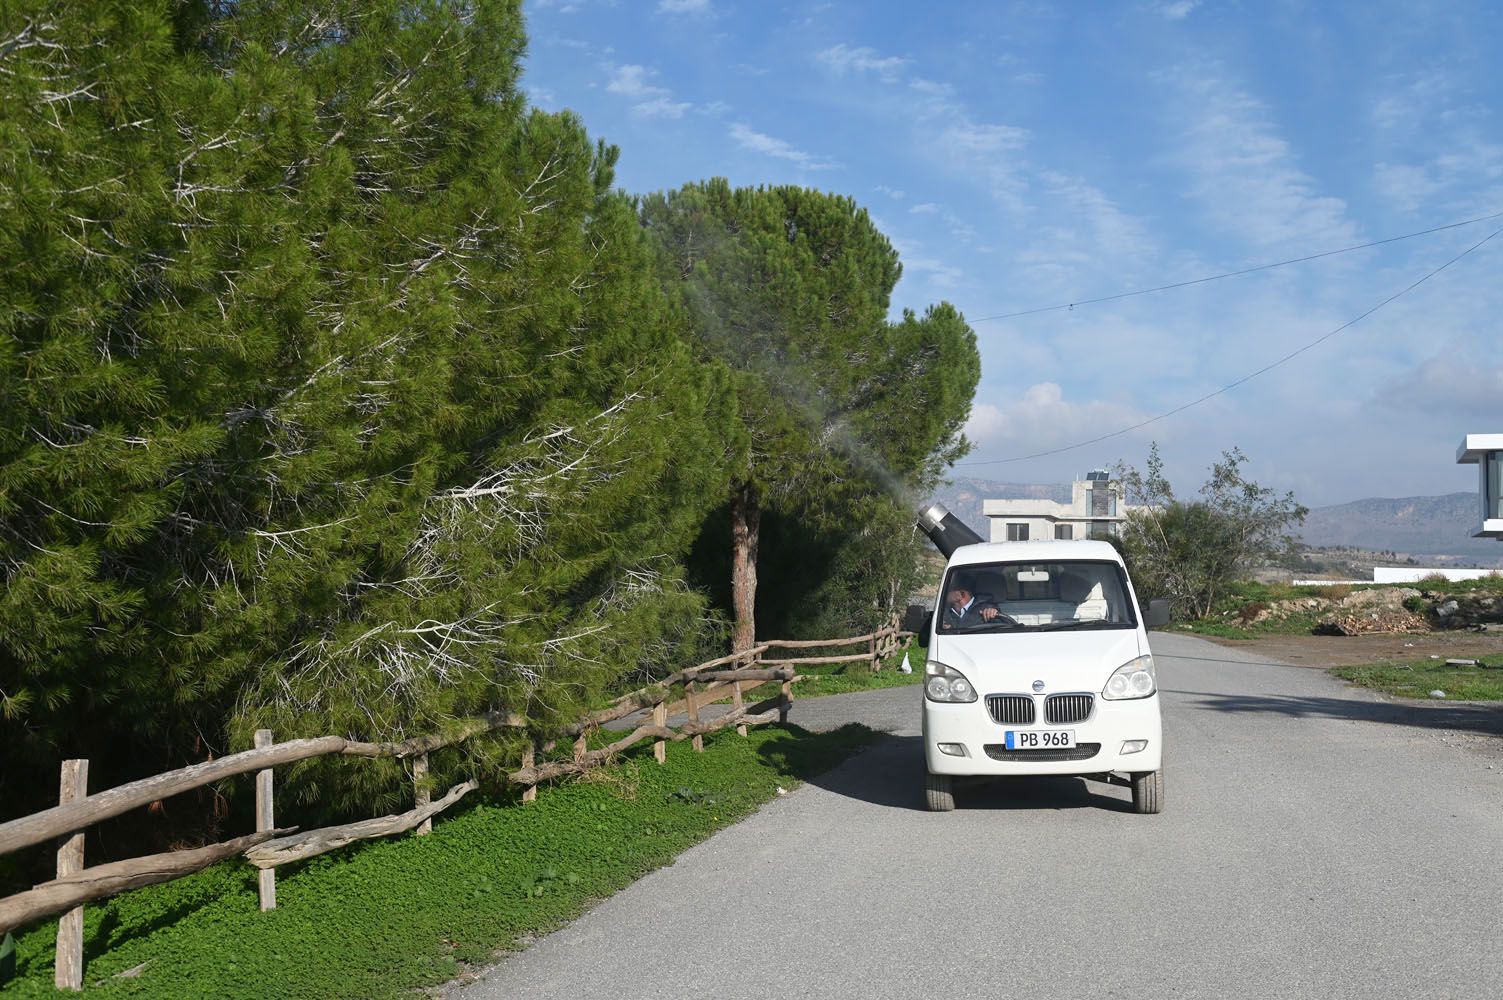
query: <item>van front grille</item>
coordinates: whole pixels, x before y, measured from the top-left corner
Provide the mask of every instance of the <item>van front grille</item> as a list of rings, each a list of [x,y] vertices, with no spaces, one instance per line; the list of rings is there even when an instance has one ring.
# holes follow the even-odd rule
[[[994,721],[1000,724],[1023,726],[1032,725],[1035,720],[1035,706],[1033,698],[1025,695],[988,695],[986,699],[988,709]]]
[[[1090,694],[1057,694],[1047,697],[1045,704],[1045,718],[1049,724],[1071,724],[1085,721],[1091,714],[1095,697]]]

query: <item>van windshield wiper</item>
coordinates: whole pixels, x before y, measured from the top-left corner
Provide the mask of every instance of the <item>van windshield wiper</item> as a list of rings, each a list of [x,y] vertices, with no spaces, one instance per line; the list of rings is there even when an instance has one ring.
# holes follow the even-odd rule
[[[1116,622],[1105,619],[1071,619],[1040,624],[1034,628],[1041,631],[1049,631],[1069,629],[1080,629],[1109,627],[1114,628],[1127,626],[1126,622]]]

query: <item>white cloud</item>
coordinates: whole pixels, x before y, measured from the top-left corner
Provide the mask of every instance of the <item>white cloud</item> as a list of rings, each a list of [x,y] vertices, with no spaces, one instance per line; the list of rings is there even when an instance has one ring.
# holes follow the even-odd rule
[[[1390,380],[1380,388],[1374,400],[1387,406],[1419,411],[1432,415],[1450,414],[1456,417],[1459,425],[1467,418],[1494,419],[1503,395],[1503,366],[1485,363],[1476,358],[1457,354],[1443,354],[1431,358],[1399,377]]]
[[[655,76],[656,72],[640,65],[627,64],[614,67],[606,90],[634,99],[648,99],[669,96],[671,92],[667,89],[648,83],[649,77]]]
[[[929,257],[901,255],[900,260],[905,273],[912,273],[924,275],[933,287],[945,290],[952,290],[959,286],[964,276],[964,271],[960,268],[938,259]]]
[[[940,139],[953,148],[966,154],[990,154],[1021,149],[1027,144],[1029,134],[1027,130],[1010,126],[982,124],[964,118],[942,131]]]
[[[978,447],[1028,453],[1114,432],[1145,419],[1145,415],[1129,406],[1105,400],[1095,400],[1079,403],[1066,400],[1061,386],[1053,382],[1040,382],[1029,387],[1020,398],[998,404],[986,402],[976,404],[964,429],[966,434]]]
[[[1170,103],[1177,120],[1188,121],[1170,158],[1191,175],[1190,190],[1211,223],[1234,236],[1259,247],[1298,242],[1307,246],[1313,239],[1355,242],[1360,236],[1359,228],[1346,218],[1346,204],[1342,199],[1320,194],[1314,179],[1299,168],[1297,152],[1280,136],[1266,105],[1214,73],[1197,73],[1183,68],[1160,76],[1161,81],[1176,91],[1180,100]]]
[[[625,64],[612,68],[606,90],[633,101],[630,114],[637,117],[679,119],[693,106],[691,102],[672,101],[672,91],[651,81],[657,76],[656,71],[636,64]]]
[[[657,12],[664,14],[682,14],[701,15],[711,13],[712,9],[709,0],[660,0],[657,7]]]
[[[783,140],[759,132],[742,123],[736,123],[731,126],[729,134],[741,147],[761,154],[788,161],[810,170],[830,169],[839,166],[833,161],[822,159],[812,154],[799,150]]]
[[[1376,190],[1384,199],[1402,212],[1414,212],[1444,186],[1432,176],[1430,169],[1422,165],[1380,163],[1374,169],[1374,185]]]
[[[883,184],[877,184],[874,189],[879,193],[884,194],[895,200],[901,200],[905,198],[906,194],[904,190],[893,188]]]
[[[928,202],[913,205],[908,211],[912,214],[938,214],[941,210],[941,206],[936,203]]]
[[[1171,0],[1171,2],[1161,3],[1157,10],[1161,15],[1170,20],[1180,20],[1186,17],[1199,6],[1200,0]]]
[[[815,58],[838,74],[869,72],[875,73],[889,82],[895,80],[902,69],[911,62],[907,58],[895,56],[880,56],[873,49],[866,47],[851,47],[842,43],[817,53]]]
[[[689,102],[675,102],[661,97],[638,103],[632,106],[631,112],[634,116],[646,118],[658,118],[677,119],[682,118],[685,112],[693,106]]]

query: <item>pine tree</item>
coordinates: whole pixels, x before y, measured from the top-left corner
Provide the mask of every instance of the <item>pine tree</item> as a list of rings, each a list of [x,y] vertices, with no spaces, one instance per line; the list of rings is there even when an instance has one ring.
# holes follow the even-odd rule
[[[54,5],[32,0],[0,14],[0,134],[1,260],[17,262],[0,279],[0,575],[0,704],[6,760],[44,760],[123,742],[144,756],[115,755],[96,781],[247,745],[259,725],[283,738],[329,732],[365,739],[401,739],[492,708],[526,711],[542,731],[625,676],[693,657],[705,603],[684,584],[678,561],[725,485],[739,447],[728,374],[686,347],[687,313],[657,281],[658,251],[613,183],[616,150],[592,142],[577,118],[528,109],[517,81],[524,40],[517,2],[247,0],[236,3]],[[295,773],[304,795],[367,812],[400,789],[400,770],[311,765]],[[464,767],[476,768],[504,746],[472,741]],[[434,761],[439,777],[461,765],[457,751]]]
[[[854,519],[884,491],[900,508],[908,495],[927,485],[968,447],[960,434],[980,372],[974,335],[955,308],[945,304],[889,322],[890,295],[901,273],[897,252],[852,199],[794,187],[733,189],[721,178],[643,199],[642,218],[668,249],[673,266],[665,278],[683,287],[693,310],[695,335],[702,357],[725,362],[735,370],[738,415],[753,443],[746,462],[737,470],[730,501],[732,601],[736,623],[735,648],[754,645],[758,547],[763,509],[798,518],[837,538],[852,532]],[[895,539],[886,550],[896,554],[903,544]]]

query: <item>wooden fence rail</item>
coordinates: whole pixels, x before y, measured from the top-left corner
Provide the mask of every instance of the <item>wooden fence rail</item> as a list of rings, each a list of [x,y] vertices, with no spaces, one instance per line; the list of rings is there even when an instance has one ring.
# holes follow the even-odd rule
[[[270,730],[257,731],[254,748],[87,795],[87,761],[65,761],[59,806],[0,824],[0,855],[68,836],[59,854],[57,879],[0,900],[0,935],[48,916],[68,912],[58,931],[56,986],[61,989],[82,989],[82,905],[145,885],[179,878],[238,855],[257,867],[261,910],[276,908],[275,869],[361,841],[416,830],[419,836],[432,830],[432,818],[478,787],[476,780],[463,781],[435,800],[428,784],[428,753],[500,729],[530,729],[530,720],[512,713],[494,712],[449,726],[442,732],[394,742],[360,742],[332,735],[274,743]],[[788,720],[797,665],[868,661],[874,671],[907,635],[894,622],[872,634],[839,640],[773,640],[674,673],[583,716],[559,731],[571,738],[568,759],[541,760],[558,742],[532,740],[522,751],[520,766],[504,776],[508,782],[523,787],[523,802],[534,801],[539,783],[598,767],[642,740],[653,739],[655,760],[665,763],[667,742],[691,740],[696,751],[703,750],[703,736],[734,725],[743,737],[748,726]],[[83,868],[82,829],[171,796],[254,771],[256,775],[256,832],[218,844],[121,861]],[[329,755],[413,760],[414,808],[406,812],[307,832],[274,826],[274,772],[277,767]],[[646,710],[652,717],[605,746],[588,750],[588,737],[606,725]],[[868,650],[851,656],[766,659],[768,651],[860,645]],[[769,682],[780,683],[777,695],[746,705],[744,693]],[[706,706],[729,699],[729,709],[709,720],[701,716]],[[680,714],[688,719],[674,728],[667,722]]]

